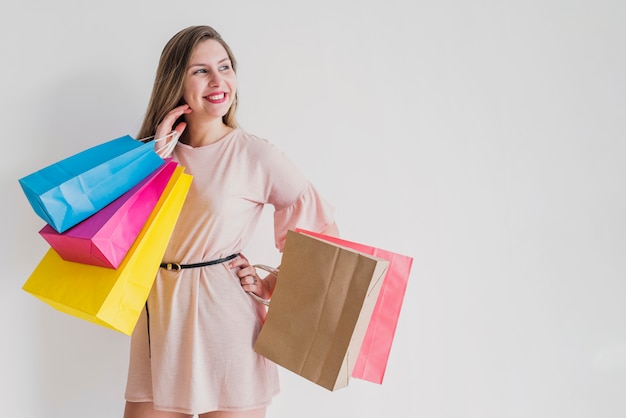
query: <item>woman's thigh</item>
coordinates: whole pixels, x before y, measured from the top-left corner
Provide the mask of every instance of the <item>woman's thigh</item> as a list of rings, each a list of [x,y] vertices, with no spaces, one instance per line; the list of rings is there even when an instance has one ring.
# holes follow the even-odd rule
[[[185,414],[172,412],[160,411],[154,409],[152,402],[126,402],[124,414],[124,418],[192,418],[192,415]]]
[[[211,412],[199,415],[199,418],[265,418],[266,414],[266,407],[257,409],[245,411],[219,411]]]

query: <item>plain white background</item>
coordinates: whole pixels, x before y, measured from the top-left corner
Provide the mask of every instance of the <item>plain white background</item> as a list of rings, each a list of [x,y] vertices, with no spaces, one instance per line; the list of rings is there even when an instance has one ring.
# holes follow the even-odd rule
[[[240,63],[240,120],[244,128],[275,143],[289,155],[335,206],[343,237],[409,255],[415,260],[384,384],[379,385],[353,380],[349,387],[332,393],[282,370],[283,389],[267,414],[273,418],[364,417],[489,418],[626,417],[626,196],[623,185],[626,172],[626,57],[626,3],[620,0],[440,1],[221,1],[39,1],[5,3],[0,14],[0,98],[5,158],[1,166],[2,211],[0,305],[0,415],[8,417],[84,418],[122,417],[129,337],[58,312],[20,289],[48,247],[36,232],[44,225],[29,207],[17,180],[35,170],[105,140],[136,133],[146,107],[160,50],[177,30],[193,24],[212,24],[229,41]],[[267,216],[247,254],[257,262],[278,263]]]

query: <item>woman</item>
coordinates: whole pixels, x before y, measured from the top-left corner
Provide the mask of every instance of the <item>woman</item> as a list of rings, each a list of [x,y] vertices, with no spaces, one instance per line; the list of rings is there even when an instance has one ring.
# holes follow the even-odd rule
[[[265,204],[274,205],[275,240],[278,249],[282,250],[287,230],[300,227],[333,235],[339,234],[333,219],[333,209],[284,155],[266,140],[247,133],[237,127],[235,116],[237,105],[236,61],[229,47],[215,30],[206,26],[193,26],[180,31],[166,44],[161,56],[150,102],[139,136],[162,138],[171,133],[179,139],[171,155],[194,178],[148,301],[131,339],[131,351],[126,396],[125,418],[172,417],[239,418],[264,417],[271,400],[279,392],[278,373],[274,364],[254,352],[253,345],[265,315],[264,306],[251,297],[248,291],[266,299],[270,298],[276,282],[274,275],[261,279],[245,257],[239,253],[250,239]],[[210,265],[189,267],[185,265],[206,262]]]

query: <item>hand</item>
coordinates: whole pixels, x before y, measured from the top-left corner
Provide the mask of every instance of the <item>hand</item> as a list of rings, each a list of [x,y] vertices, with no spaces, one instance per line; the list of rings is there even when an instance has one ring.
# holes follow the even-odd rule
[[[154,146],[158,150],[167,150],[171,141],[177,141],[184,131],[187,125],[186,122],[183,121],[174,126],[174,124],[182,115],[191,113],[192,109],[186,103],[173,109],[168,113],[157,127],[155,134],[155,140],[159,140],[159,144]],[[169,156],[167,155],[161,155],[164,158]],[[169,135],[166,139],[165,137]]]
[[[248,260],[244,255],[240,253],[239,256],[234,259],[229,263],[229,268],[237,269],[237,275],[240,281],[242,287],[245,291],[253,293],[262,298],[267,299],[271,296],[271,292],[269,288],[269,284],[258,276],[255,267],[251,266]]]

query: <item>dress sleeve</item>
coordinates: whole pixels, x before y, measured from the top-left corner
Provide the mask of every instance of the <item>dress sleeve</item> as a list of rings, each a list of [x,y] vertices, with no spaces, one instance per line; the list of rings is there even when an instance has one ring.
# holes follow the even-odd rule
[[[300,228],[316,232],[321,232],[334,222],[334,207],[320,195],[311,183],[307,182],[305,188],[296,200],[291,205],[281,208],[276,208],[274,214],[274,220],[275,240],[276,246],[282,253],[285,243],[287,231]]]
[[[270,144],[270,149],[262,160],[265,162],[266,202],[274,206],[274,231],[276,247],[282,252],[286,239],[287,231],[301,228],[316,232],[321,232],[334,222],[335,208],[319,194],[314,186],[293,163],[290,159],[274,146]]]

